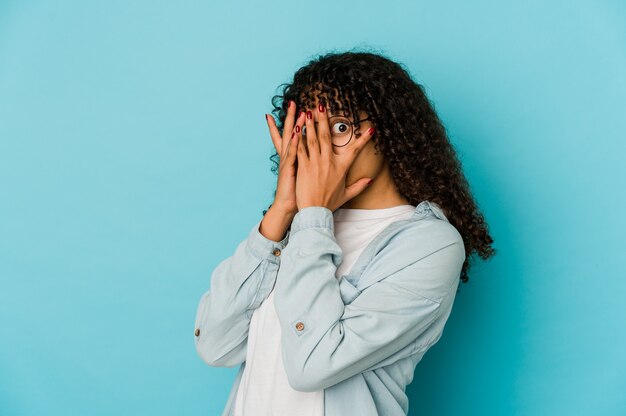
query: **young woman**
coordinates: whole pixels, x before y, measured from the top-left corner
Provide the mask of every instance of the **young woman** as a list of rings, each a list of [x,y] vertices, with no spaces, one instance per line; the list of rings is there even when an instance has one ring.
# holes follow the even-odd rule
[[[471,194],[459,162],[442,124],[421,88],[400,65],[383,56],[365,52],[345,52],[322,55],[297,71],[293,79],[273,101],[279,121],[266,114],[271,137],[275,147],[278,178],[274,201],[229,258],[222,261],[212,273],[210,289],[202,295],[195,320],[195,341],[198,354],[209,366],[240,366],[223,415],[252,416],[344,416],[407,415],[409,404],[404,388],[412,381],[414,369],[427,350],[440,339],[461,281],[467,282],[470,256],[473,252],[486,259],[495,253],[487,226]]]

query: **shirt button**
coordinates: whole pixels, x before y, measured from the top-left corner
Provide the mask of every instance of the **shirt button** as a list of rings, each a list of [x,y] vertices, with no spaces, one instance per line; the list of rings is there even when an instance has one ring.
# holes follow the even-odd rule
[[[276,256],[280,256],[281,254],[281,250],[277,248],[277,250],[276,248],[273,252],[273,254]]]
[[[200,330],[198,327],[195,331],[195,336],[199,336],[200,332]]]
[[[304,328],[304,324],[301,322],[297,322],[299,323],[296,323],[295,327],[298,331],[302,331]]]

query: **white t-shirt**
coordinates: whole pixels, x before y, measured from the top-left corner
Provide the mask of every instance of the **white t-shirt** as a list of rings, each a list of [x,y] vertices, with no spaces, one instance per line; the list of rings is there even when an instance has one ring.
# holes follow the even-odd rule
[[[239,386],[235,403],[234,416],[324,416],[324,391],[302,392],[295,390],[289,385],[281,357],[281,329],[274,305],[274,289],[254,312],[251,318],[248,337],[246,364]],[[415,209],[415,205],[399,205],[394,207],[379,209],[361,209],[339,208],[333,212],[335,236],[338,244],[342,248],[343,259],[335,274],[337,278],[349,271],[362,251],[377,234],[390,223],[410,217]]]

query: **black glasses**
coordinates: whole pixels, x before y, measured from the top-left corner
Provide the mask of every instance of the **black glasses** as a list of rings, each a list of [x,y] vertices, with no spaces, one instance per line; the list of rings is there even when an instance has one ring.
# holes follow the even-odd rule
[[[331,141],[333,146],[340,147],[346,146],[351,140],[353,136],[355,126],[364,121],[371,120],[369,117],[353,122],[348,118],[344,116],[330,116],[328,120],[331,136]],[[306,125],[304,125],[302,131],[302,135],[306,137]],[[313,123],[317,125],[318,121]]]

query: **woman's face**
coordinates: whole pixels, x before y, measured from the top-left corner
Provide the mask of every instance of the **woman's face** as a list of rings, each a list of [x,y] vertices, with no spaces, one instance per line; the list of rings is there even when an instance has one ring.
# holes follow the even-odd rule
[[[375,150],[373,137],[359,153],[348,171],[345,184],[349,185],[364,177],[376,178],[384,167],[384,160],[383,155]],[[353,128],[352,137],[346,146],[332,146],[334,153],[339,154],[346,152],[351,145],[356,144],[360,140],[359,135],[364,135],[369,128],[375,126],[371,120],[361,121],[359,128],[349,125],[348,128]],[[313,114],[313,121],[318,122],[319,118],[319,107],[317,106],[313,109],[309,109]],[[368,118],[368,114],[361,110],[359,117],[359,121]],[[342,123],[336,126],[336,132],[346,128]],[[329,119],[335,115],[326,107]],[[351,120],[354,121],[354,117],[347,117]],[[305,136],[303,136],[304,142],[306,146]],[[334,127],[329,126],[330,130]]]

